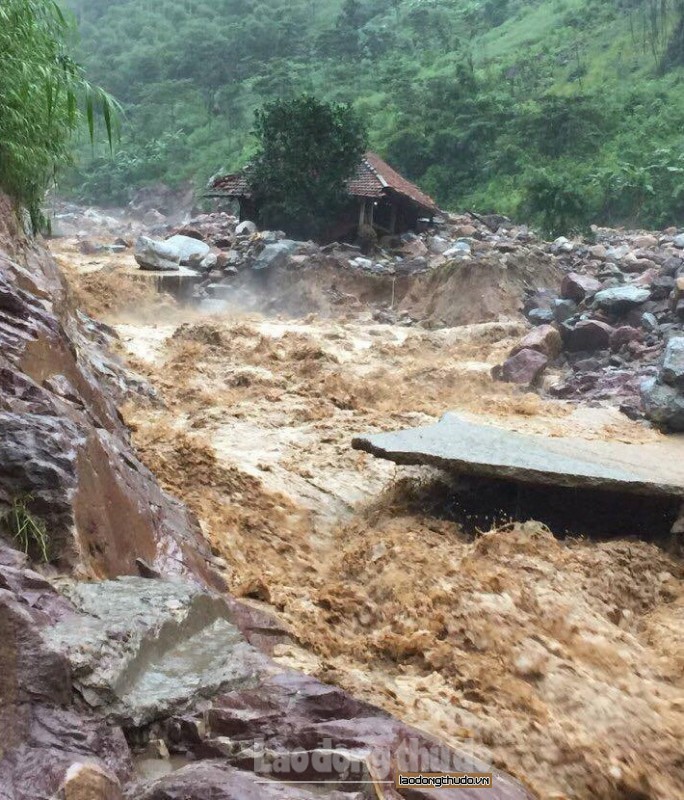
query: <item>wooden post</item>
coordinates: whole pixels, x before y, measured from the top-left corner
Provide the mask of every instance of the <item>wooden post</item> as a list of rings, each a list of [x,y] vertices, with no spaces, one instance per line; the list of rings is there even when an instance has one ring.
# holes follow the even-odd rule
[[[359,230],[361,230],[365,223],[365,198],[360,203],[359,227]]]
[[[392,204],[391,207],[390,221],[389,230],[391,235],[394,235],[396,230],[397,208],[395,204]]]

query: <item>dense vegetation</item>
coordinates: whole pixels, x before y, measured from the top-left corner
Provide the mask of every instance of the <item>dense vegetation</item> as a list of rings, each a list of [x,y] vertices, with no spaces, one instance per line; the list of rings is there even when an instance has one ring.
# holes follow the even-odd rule
[[[366,148],[366,129],[350,105],[324,102],[304,93],[292,99],[273,101],[257,111],[255,129],[257,149],[247,171],[260,217],[259,222],[265,227],[282,229],[303,238],[317,237],[325,231],[348,202],[346,183],[354,174]]]
[[[83,166],[75,181],[81,195],[90,200],[124,202],[132,187],[154,180],[203,182],[221,168],[238,168],[253,152],[254,108],[302,90],[332,101],[351,102],[369,123],[371,145],[448,207],[466,207],[534,218],[550,230],[563,230],[596,221],[664,225],[684,221],[684,0],[270,0],[68,0],[77,13],[83,41],[82,56],[94,78],[121,99],[127,111],[126,134],[113,160],[104,157]]]
[[[64,41],[70,29],[59,7],[50,0],[3,0],[0,6],[0,187],[17,201],[27,207],[35,225],[39,222],[41,204],[49,182],[57,170],[70,161],[70,136],[79,126],[83,109],[92,135],[96,108],[102,109],[110,143],[112,135],[112,106],[108,97],[85,82],[79,67],[64,50]]]

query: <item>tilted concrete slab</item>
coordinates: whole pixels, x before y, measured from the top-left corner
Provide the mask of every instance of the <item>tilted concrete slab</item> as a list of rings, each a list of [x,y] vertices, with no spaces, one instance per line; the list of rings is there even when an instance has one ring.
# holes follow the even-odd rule
[[[558,438],[520,433],[493,426],[471,422],[454,413],[446,413],[438,423],[418,428],[354,438],[352,447],[399,464],[414,465],[431,465],[463,474],[574,488],[599,489],[654,495],[684,496],[684,436],[672,436],[662,441],[635,444],[565,437]]]

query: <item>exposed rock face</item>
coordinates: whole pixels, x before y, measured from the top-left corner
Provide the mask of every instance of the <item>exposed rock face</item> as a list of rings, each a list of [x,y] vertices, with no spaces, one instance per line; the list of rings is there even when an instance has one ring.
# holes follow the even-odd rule
[[[91,761],[105,769],[115,790],[117,781],[129,779],[131,772],[131,759],[123,733],[117,728],[108,726],[89,712],[75,710],[71,667],[66,656],[47,643],[45,635],[51,626],[75,615],[70,604],[59,596],[43,577],[26,568],[19,554],[0,545],[0,722],[4,731],[0,753],[0,797],[9,800],[34,800],[39,797],[51,797],[65,779],[69,770],[74,764]],[[73,791],[65,797],[80,797]]]
[[[182,505],[163,493],[151,473],[137,459],[115,405],[130,390],[134,390],[124,372],[101,348],[111,337],[107,329],[71,314],[65,287],[55,264],[46,252],[29,244],[12,223],[15,216],[5,200],[0,217],[0,243],[14,252],[0,255],[0,504],[6,504],[23,495],[32,495],[31,510],[46,521],[52,542],[54,559],[66,566],[78,563],[94,575],[137,574],[135,558],[142,558],[167,575],[182,574],[193,580],[217,580],[206,566],[210,555],[195,520]]]

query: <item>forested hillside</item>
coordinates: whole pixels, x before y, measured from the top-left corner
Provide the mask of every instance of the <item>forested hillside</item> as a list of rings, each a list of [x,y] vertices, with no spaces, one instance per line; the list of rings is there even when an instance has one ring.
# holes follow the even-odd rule
[[[103,153],[92,165],[84,161],[75,182],[84,198],[93,201],[124,201],[132,187],[154,180],[204,182],[217,169],[238,167],[250,154],[253,110],[266,101],[305,89],[327,99],[351,101],[367,118],[373,147],[447,206],[492,210],[533,218],[552,231],[597,221],[664,225],[684,219],[684,1],[680,0],[292,0],[69,0],[81,26],[80,56],[91,78],[116,95],[126,109],[123,138],[113,160]]]

